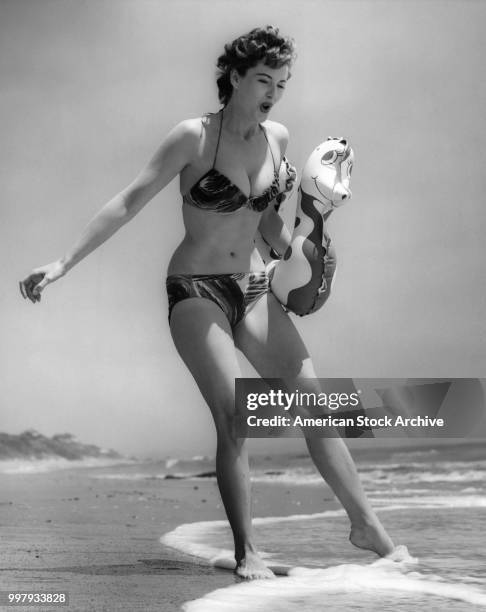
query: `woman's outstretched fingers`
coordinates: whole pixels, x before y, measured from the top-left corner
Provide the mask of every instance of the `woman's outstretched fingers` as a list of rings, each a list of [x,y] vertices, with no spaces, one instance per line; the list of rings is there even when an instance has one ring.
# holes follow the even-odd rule
[[[26,299],[27,299],[28,296],[27,295],[24,283],[24,281],[20,281],[19,284],[20,291],[23,298]]]
[[[24,298],[26,297],[34,303],[40,301],[41,297],[41,293],[47,285],[62,277],[66,272],[66,268],[64,264],[61,260],[57,260],[46,265],[35,268],[27,278],[20,282],[20,290]]]
[[[34,302],[32,291],[36,283],[33,283],[31,277],[29,277],[20,282],[19,285],[21,293],[24,298],[24,299],[28,299],[33,302]]]
[[[22,296],[29,299],[34,303],[37,301],[40,301],[40,293],[45,286],[48,282],[46,279],[46,275],[42,273],[33,273],[22,281],[20,281],[19,285]]]

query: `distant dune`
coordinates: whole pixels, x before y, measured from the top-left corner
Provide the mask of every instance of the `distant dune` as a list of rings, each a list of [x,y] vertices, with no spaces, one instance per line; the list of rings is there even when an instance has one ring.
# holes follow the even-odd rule
[[[18,435],[0,433],[0,460],[28,459],[32,460],[36,459],[61,458],[68,460],[78,460],[86,458],[100,458],[119,459],[123,457],[114,450],[102,449],[95,445],[82,443],[76,440],[72,434],[68,433],[56,434],[49,438],[34,430],[30,429]]]

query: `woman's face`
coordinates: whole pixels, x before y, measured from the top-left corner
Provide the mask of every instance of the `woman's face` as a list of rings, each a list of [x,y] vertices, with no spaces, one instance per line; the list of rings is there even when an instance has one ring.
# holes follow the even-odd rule
[[[265,120],[268,116],[272,108],[280,99],[284,92],[289,75],[289,69],[287,65],[280,68],[272,68],[263,63],[259,63],[255,67],[249,68],[244,76],[239,75],[235,70],[232,75],[233,94],[238,100],[238,102],[248,113],[256,116],[259,121]]]

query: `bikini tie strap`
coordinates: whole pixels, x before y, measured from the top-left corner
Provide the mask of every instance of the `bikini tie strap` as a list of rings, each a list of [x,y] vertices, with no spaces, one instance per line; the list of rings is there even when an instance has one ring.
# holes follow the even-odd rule
[[[216,168],[215,167],[218,152],[219,148],[222,130],[223,115],[224,109],[222,109],[221,112],[221,119],[219,128],[217,144],[213,162],[212,169]]]
[[[276,175],[278,174],[277,169],[275,162],[275,158],[273,154],[272,148],[269,141],[266,133],[266,129],[260,124],[260,126],[263,132],[269,149],[271,153],[274,170],[274,175]]]

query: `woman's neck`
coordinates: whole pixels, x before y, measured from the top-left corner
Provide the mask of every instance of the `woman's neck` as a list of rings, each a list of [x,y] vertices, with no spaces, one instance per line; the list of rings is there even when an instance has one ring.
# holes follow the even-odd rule
[[[246,113],[237,103],[232,100],[230,100],[227,106],[226,105],[222,111],[223,115],[223,128],[229,133],[246,141],[251,140],[259,131],[259,123],[253,114]]]

